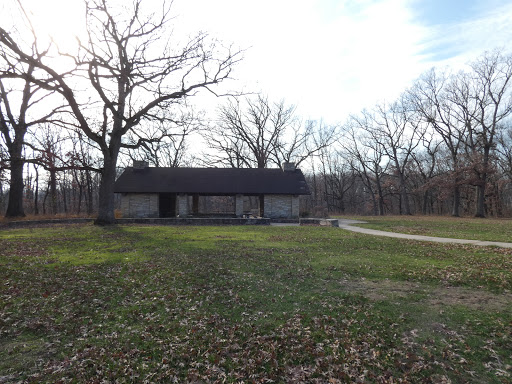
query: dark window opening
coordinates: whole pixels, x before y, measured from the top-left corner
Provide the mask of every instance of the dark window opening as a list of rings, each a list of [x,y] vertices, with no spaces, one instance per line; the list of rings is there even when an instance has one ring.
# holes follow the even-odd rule
[[[161,193],[159,196],[159,212],[161,218],[174,217],[176,216],[176,194],[170,193]]]

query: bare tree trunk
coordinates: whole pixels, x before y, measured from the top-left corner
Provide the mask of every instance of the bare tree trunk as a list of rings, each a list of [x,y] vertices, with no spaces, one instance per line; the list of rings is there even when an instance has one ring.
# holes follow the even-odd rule
[[[80,215],[81,211],[81,207],[83,195],[84,186],[83,183],[83,174],[84,173],[80,172],[80,177],[79,179],[78,174],[75,174],[76,181],[79,187],[78,199],[77,206],[77,214]]]
[[[373,192],[369,193],[371,194],[373,210],[373,214],[374,216],[378,216],[379,214],[377,201]]]
[[[35,180],[35,184],[34,203],[34,213],[35,215],[39,215],[38,199],[39,189],[39,179],[38,166],[34,167],[36,175]]]
[[[3,184],[1,180],[0,181],[0,209],[4,208],[3,207],[4,201],[4,197]]]
[[[384,200],[382,188],[381,181],[379,177],[377,172],[375,172],[376,176],[376,184],[378,195],[378,214],[379,216],[383,216],[384,214]]]
[[[401,202],[403,206],[404,211],[403,212],[404,215],[409,215],[413,214],[411,212],[409,198],[407,192],[406,184],[404,175],[400,171],[400,190]]]
[[[55,169],[50,169],[50,191],[51,211],[52,215],[56,215],[58,210],[57,201],[57,190],[56,173]]]
[[[8,205],[5,217],[24,217],[25,215],[23,207],[23,191],[24,187],[23,178],[23,171],[24,163],[21,157],[21,145],[20,148],[20,152],[19,156],[14,156],[11,154],[10,183],[9,195],[8,200]]]
[[[455,217],[460,217],[460,189],[458,185],[457,184],[454,188],[453,193],[453,200],[452,211],[451,215]]]
[[[66,192],[66,185],[64,180],[61,184],[61,190],[63,205],[65,215],[66,214],[68,213],[67,199]]]
[[[482,184],[476,186],[476,210],[475,217],[485,218],[485,199],[486,179],[486,175],[483,175],[484,180],[482,180]]]
[[[94,188],[93,187],[93,183],[91,173],[90,171],[84,171],[86,172],[86,176],[87,194],[86,207],[87,215],[92,215],[93,211],[93,193]]]
[[[482,171],[479,176],[479,183],[477,186],[476,206],[476,210],[475,217],[479,217],[481,218],[485,217],[485,194],[488,181],[489,154],[490,148],[484,148],[484,153],[482,163]]]
[[[110,151],[116,155],[112,156],[104,151],[104,166],[101,173],[101,179],[99,189],[99,199],[98,216],[94,223],[98,225],[107,225],[114,224],[115,222],[114,208],[115,204],[114,186],[116,175],[117,154],[119,153],[119,149]],[[116,144],[111,143],[111,146]],[[120,144],[120,138],[119,140],[119,146]]]
[[[427,214],[429,198],[429,192],[428,190],[423,192],[422,201],[422,214],[425,215]]]
[[[43,215],[46,215],[46,203],[49,192],[49,186],[47,186],[43,200],[42,206],[43,208]]]
[[[498,185],[496,183],[495,186],[495,193],[496,209],[496,213],[497,217],[503,217],[503,206],[502,201],[503,193],[500,193],[500,189]]]

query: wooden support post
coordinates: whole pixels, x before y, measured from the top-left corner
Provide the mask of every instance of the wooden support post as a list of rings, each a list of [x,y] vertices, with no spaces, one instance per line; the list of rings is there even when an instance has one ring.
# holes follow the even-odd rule
[[[194,194],[193,196],[192,209],[192,214],[194,215],[198,215],[199,213],[199,196],[198,194]]]
[[[259,207],[260,217],[264,217],[264,200],[265,202],[264,194],[260,194],[262,195],[259,195]]]

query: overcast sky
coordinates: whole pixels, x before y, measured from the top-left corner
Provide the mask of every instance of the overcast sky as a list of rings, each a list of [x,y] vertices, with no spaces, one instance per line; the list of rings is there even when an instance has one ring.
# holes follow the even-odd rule
[[[246,49],[245,58],[235,73],[241,87],[251,91],[260,91],[277,100],[283,99],[290,104],[296,104],[300,115],[306,119],[322,119],[328,123],[342,122],[349,113],[356,113],[365,107],[371,107],[380,100],[392,101],[424,71],[434,66],[439,67],[450,66],[455,68],[474,59],[486,50],[504,46],[512,40],[512,1],[507,0],[259,0],[174,0],[177,28],[182,31],[193,33],[201,30],[228,43]],[[23,0],[52,28],[62,35],[70,36],[76,22],[73,13],[80,0]],[[158,0],[145,0],[150,4],[157,4]]]

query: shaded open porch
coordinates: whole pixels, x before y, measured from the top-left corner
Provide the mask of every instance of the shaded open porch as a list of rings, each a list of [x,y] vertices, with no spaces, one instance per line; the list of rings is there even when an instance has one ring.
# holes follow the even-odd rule
[[[243,217],[264,217],[264,195],[249,196],[240,194],[232,195],[189,194],[183,193],[159,193],[159,218],[182,217],[234,217],[238,218]]]

